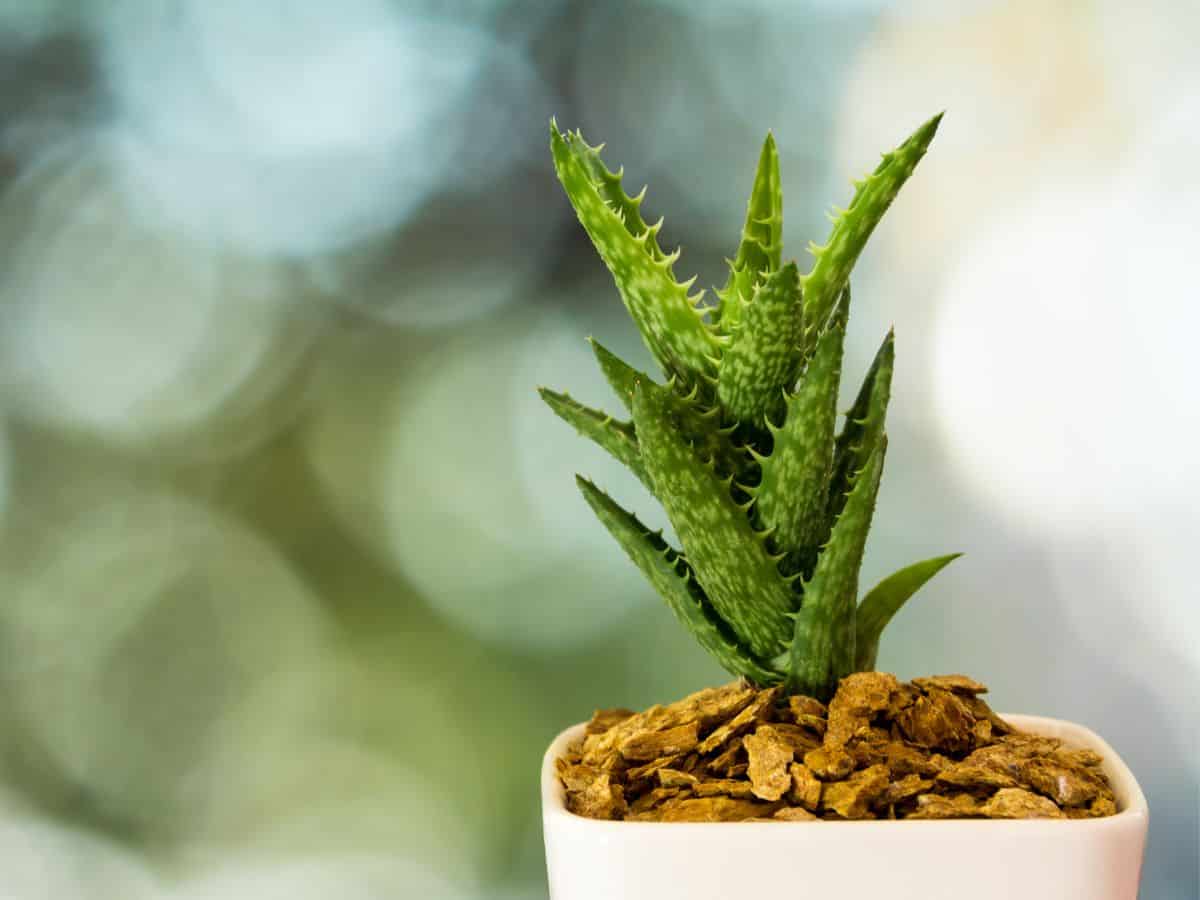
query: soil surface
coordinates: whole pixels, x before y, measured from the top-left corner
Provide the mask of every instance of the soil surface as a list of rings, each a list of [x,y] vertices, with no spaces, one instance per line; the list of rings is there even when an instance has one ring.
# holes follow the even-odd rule
[[[828,707],[810,697],[783,697],[778,688],[760,689],[741,681],[705,690],[666,706],[656,706],[639,713],[621,709],[596,711],[581,740],[556,762],[570,811],[586,817],[635,821],[696,822],[983,818],[1082,818],[1108,816],[1117,812],[1113,793],[1093,750],[1064,748],[1059,740],[1020,732],[996,715],[980,697],[985,686],[962,675],[933,676],[903,683],[888,673],[866,672],[844,678]]]

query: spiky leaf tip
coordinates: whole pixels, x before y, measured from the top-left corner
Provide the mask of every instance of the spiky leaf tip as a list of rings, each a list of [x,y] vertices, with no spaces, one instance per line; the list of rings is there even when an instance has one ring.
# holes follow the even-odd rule
[[[778,683],[782,678],[781,673],[759,660],[737,640],[736,636],[711,606],[687,562],[663,540],[660,534],[650,531],[639,520],[586,478],[576,476],[577,485],[593,511],[664,600],[673,613],[703,648],[729,672],[763,686]]]
[[[768,132],[763,143],[747,208],[747,213],[735,262],[739,266],[748,266],[755,271],[768,272],[777,270],[781,266],[782,248],[783,206],[781,177],[777,147],[772,133]]]
[[[593,179],[593,165],[583,160],[591,150],[577,133],[563,135],[551,121],[551,147],[556,172],[582,225],[612,274],[622,298],[649,349],[664,370],[694,384],[716,375],[713,360],[719,357],[720,346],[704,319],[704,310],[698,306],[702,294],[689,295],[691,282],[679,283],[671,272],[677,253],[659,259],[648,247],[654,240],[653,230],[633,234],[618,205],[615,209]]]
[[[750,299],[755,286],[762,277],[780,268],[782,257],[782,193],[778,154],[773,135],[768,131],[761,150],[739,246],[730,264],[730,273],[725,287],[718,292],[719,304],[714,318],[722,333],[731,333],[740,321],[743,302]]]
[[[662,223],[648,224],[641,215],[641,205],[647,192],[645,187],[636,195],[627,194],[623,186],[623,167],[614,172],[605,165],[601,157],[604,145],[589,146],[580,134],[575,134],[574,147],[578,161],[587,171],[596,190],[607,203],[621,218],[627,231],[636,237],[641,236],[646,250],[655,260],[664,261],[669,255],[660,248],[657,238]]]
[[[840,679],[856,670],[856,603],[859,572],[874,511],[886,448],[885,438],[878,446],[865,467],[858,475],[845,508],[835,524],[828,542],[820,553],[812,579],[804,585],[803,603],[795,618],[794,634],[789,654],[787,682],[789,690],[825,700],[832,696]]]
[[[831,524],[842,511],[855,473],[863,468],[884,433],[895,359],[894,332],[890,329],[871,364],[853,404],[847,413],[845,423],[835,442],[833,469],[829,483],[828,518]]]
[[[642,385],[634,393],[634,421],[641,446],[643,460],[655,486],[657,495],[682,543],[685,554],[712,605],[755,656],[768,660],[781,651],[790,635],[793,593],[789,582],[778,573],[777,562],[765,545],[765,536],[753,530],[745,507],[732,497],[732,478],[720,478],[711,461],[702,458],[680,429],[682,400],[665,387]]]
[[[733,421],[761,427],[768,418],[779,418],[785,395],[795,385],[802,359],[801,347],[803,338],[802,302],[798,270],[794,261],[773,272],[755,289],[754,296],[721,359],[718,377],[717,397],[729,418]]]
[[[885,155],[874,172],[858,184],[849,206],[837,216],[825,245],[811,248],[815,258],[813,268],[802,280],[805,295],[806,343],[809,348],[814,344],[870,235],[927,150],[943,115],[939,114],[923,125],[899,147]]]
[[[588,338],[601,370],[613,391],[628,411],[632,412],[632,395],[639,381],[651,381],[648,375],[634,368],[606,348],[598,341],[593,338]]]
[[[579,433],[593,441],[632,471],[650,491],[654,491],[653,486],[642,460],[634,427],[631,423],[619,421],[606,413],[579,403],[567,394],[554,391],[543,387],[537,392],[553,411]]]
[[[865,595],[858,607],[856,618],[856,655],[855,670],[868,671],[874,669],[881,635],[895,614],[918,590],[951,562],[960,557],[962,553],[953,553],[912,564],[888,576]]]

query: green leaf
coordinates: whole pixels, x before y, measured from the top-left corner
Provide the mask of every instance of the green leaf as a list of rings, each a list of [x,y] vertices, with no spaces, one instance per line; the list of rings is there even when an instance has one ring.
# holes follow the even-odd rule
[[[594,152],[578,133],[563,135],[551,121],[551,146],[556,172],[579,219],[614,278],[626,306],[650,350],[663,369],[692,385],[715,376],[715,361],[721,352],[716,338],[703,319],[704,309],[697,306],[703,294],[688,296],[691,282],[680,284],[671,270],[678,253],[659,258],[654,228],[635,233],[639,222],[625,219],[626,209],[619,203],[615,206],[606,198],[612,187],[596,184],[589,154]]]
[[[705,406],[699,401],[700,390],[694,387],[687,395],[679,394],[679,385],[673,381],[665,387],[647,379],[647,383],[670,394],[675,425],[684,441],[690,444],[698,457],[712,462],[719,477],[733,476],[739,486],[758,478],[757,463],[744,446],[735,441],[736,425],[722,426],[722,410],[716,406]]]
[[[740,485],[756,476],[756,463],[744,447],[735,442],[736,426],[721,426],[721,408],[704,406],[698,401],[699,390],[694,388],[689,395],[683,396],[671,391],[678,386],[673,382],[669,388],[659,388],[672,394],[677,427],[683,440],[689,443],[700,458],[711,461],[719,477],[733,476]]]
[[[830,482],[828,520],[832,523],[843,510],[854,474],[864,466],[884,433],[887,409],[889,405],[895,357],[893,332],[889,331],[872,362],[854,403],[846,416],[846,422],[835,443],[833,469]]]
[[[856,184],[856,190],[849,206],[835,218],[831,233],[825,245],[809,247],[815,258],[813,269],[802,280],[805,302],[806,350],[814,344],[870,235],[925,153],[936,132],[942,116],[939,114],[919,128],[912,136],[892,152],[885,154],[875,172]]]
[[[625,465],[653,492],[653,486],[642,461],[635,429],[631,423],[618,421],[602,411],[585,406],[564,393],[559,393],[546,388],[539,388],[538,392],[550,408],[561,418],[573,427],[582,435],[589,438]]]
[[[606,348],[593,338],[588,338],[603,374],[615,393],[628,410],[632,412],[632,395],[639,381],[651,382],[650,377],[629,365]]]
[[[885,439],[880,442],[867,465],[857,477],[844,511],[834,526],[829,541],[820,553],[812,579],[805,585],[803,603],[795,618],[795,631],[789,655],[788,690],[826,700],[833,695],[840,678],[856,670],[856,602],[859,572],[872,519],[886,450]]]
[[[750,303],[757,285],[762,281],[763,272],[751,270],[748,266],[738,267],[731,263],[729,278],[725,287],[717,290],[718,306],[714,316],[715,330],[723,336],[728,336],[737,330]]]
[[[764,140],[749,201],[741,240],[735,261],[738,266],[747,266],[755,271],[775,271],[780,267],[782,255],[782,189],[778,153],[773,134],[768,132]]]
[[[577,135],[575,146],[577,160],[586,170],[595,188],[612,209],[619,214],[627,231],[636,236],[649,234],[649,239],[645,241],[645,248],[655,260],[662,261],[668,257],[656,240],[661,227],[661,221],[652,226],[644,221],[640,210],[646,191],[645,186],[637,196],[627,195],[623,187],[623,167],[614,173],[603,162],[600,155],[604,145],[591,147]]]
[[[722,357],[719,369],[717,395],[719,401],[733,421],[760,426],[771,417],[777,418],[783,406],[785,393],[795,385],[802,359],[801,347],[803,339],[802,304],[798,270],[793,262],[767,276],[758,287]]]
[[[722,427],[720,410],[714,407],[703,407],[697,400],[698,390],[694,388],[688,397],[680,397],[677,406],[679,428],[686,439],[691,440],[702,457],[716,459],[721,474],[734,474],[737,479],[745,480],[751,477],[755,467],[753,459],[733,441],[734,426]],[[630,366],[594,339],[589,339],[601,368],[610,385],[632,413],[632,396],[639,384],[658,384],[646,374]]]
[[[883,580],[866,595],[858,606],[856,618],[856,654],[855,671],[869,671],[875,668],[879,642],[883,631],[897,612],[913,594],[952,561],[960,557],[960,552],[918,562],[898,571]]]
[[[721,427],[719,408],[704,408],[696,400],[698,392],[694,387],[692,394],[679,405],[679,427],[684,436],[693,442],[703,457],[716,459],[721,473],[733,473],[740,481],[749,478],[754,466],[752,458],[732,441],[734,427]],[[603,373],[614,391],[632,413],[632,395],[640,383],[657,384],[648,375],[630,366],[593,338],[589,339]]]
[[[634,515],[623,508],[587,479],[577,476],[577,484],[593,511],[666,602],[676,617],[702,646],[729,672],[764,686],[779,682],[782,676],[740,644],[732,631],[712,607],[686,561],[663,540],[660,533],[651,532]]]
[[[786,417],[781,428],[771,428],[774,439],[772,453],[761,461],[762,480],[754,492],[761,524],[773,530],[773,537],[778,547],[786,552],[810,556],[828,534],[827,501],[833,456],[838,397],[845,332],[845,316],[838,316],[833,319],[819,342],[795,394],[788,399]]]
[[[730,266],[730,275],[724,289],[718,292],[720,304],[715,318],[724,333],[732,333],[740,320],[742,309],[741,300],[748,301],[760,276],[780,269],[782,254],[782,196],[778,154],[773,135],[768,132],[763,144],[747,209],[747,213],[738,250]]]
[[[686,405],[667,388],[644,384],[634,393],[634,421],[641,445],[642,457],[661,502],[682,543],[684,551],[712,605],[755,656],[769,660],[784,647],[791,629],[790,617],[794,595],[789,581],[780,576],[777,566],[779,559],[768,552],[764,536],[753,529],[747,514],[749,504],[739,505],[732,496],[733,478],[719,478],[711,461],[701,456],[680,430],[681,407]]]

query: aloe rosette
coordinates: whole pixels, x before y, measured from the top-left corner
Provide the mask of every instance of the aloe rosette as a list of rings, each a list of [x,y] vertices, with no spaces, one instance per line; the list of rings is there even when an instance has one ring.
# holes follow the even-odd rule
[[[620,171],[611,172],[579,133],[563,133],[551,122],[551,149],[558,178],[665,378],[656,382],[593,340],[595,358],[631,419],[622,420],[543,387],[540,394],[558,415],[630,468],[660,502],[682,546],[677,550],[585,477],[576,480],[591,508],[697,641],[729,671],[760,685],[783,684],[786,690],[828,700],[842,676],[874,668],[881,632],[911,595],[959,554],[916,562],[885,579],[859,600],[857,583],[888,446],[885,425],[894,361],[894,335],[886,335],[838,432],[838,397],[850,300],[849,275],[874,228],[926,152],[941,116],[929,120],[857,184],[849,206],[836,214],[826,244],[809,246],[814,261],[806,275],[782,254],[782,197],[777,149],[769,133],[760,155],[741,239],[714,305],[675,274],[680,252],[667,253],[658,244],[662,220],[649,225],[640,214],[645,190],[633,197],[625,192]]]

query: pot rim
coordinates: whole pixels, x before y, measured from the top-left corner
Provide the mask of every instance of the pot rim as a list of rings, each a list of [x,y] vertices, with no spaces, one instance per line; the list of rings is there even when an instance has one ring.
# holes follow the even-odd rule
[[[1000,829],[1020,829],[1024,832],[1067,828],[1077,833],[1081,828],[1096,831],[1125,828],[1134,818],[1148,819],[1149,809],[1143,791],[1126,763],[1104,739],[1087,727],[1071,721],[1033,715],[1000,713],[1002,717],[1020,729],[1044,736],[1061,738],[1067,747],[1092,749],[1104,758],[1103,769],[1113,787],[1118,807],[1117,814],[1101,818],[1069,819],[1022,819],[862,820],[831,823],[834,827],[881,828],[974,829],[993,831]],[[628,835],[630,830],[732,827],[778,829],[792,823],[766,822],[682,823],[610,821],[587,818],[568,811],[565,804],[565,790],[558,778],[555,764],[570,742],[582,736],[587,723],[578,723],[558,733],[543,757],[541,777],[543,815],[544,825],[591,831],[599,839],[617,830]]]

